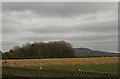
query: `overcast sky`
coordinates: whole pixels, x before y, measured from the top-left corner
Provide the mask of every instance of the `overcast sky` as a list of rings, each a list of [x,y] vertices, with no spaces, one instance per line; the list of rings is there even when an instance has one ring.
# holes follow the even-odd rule
[[[30,43],[41,41],[47,41],[64,40],[70,42],[74,48],[85,47],[91,48],[96,50],[113,51],[117,51],[118,47],[118,41],[117,43],[118,35],[118,15],[117,17],[118,11],[118,3],[116,2],[105,3],[105,2],[78,2],[45,2],[47,3],[39,2],[6,2],[2,3],[2,13],[3,19],[2,17],[3,22],[2,35],[3,35],[2,40],[2,51],[7,51],[17,45],[21,46],[22,45],[27,42],[32,42]]]

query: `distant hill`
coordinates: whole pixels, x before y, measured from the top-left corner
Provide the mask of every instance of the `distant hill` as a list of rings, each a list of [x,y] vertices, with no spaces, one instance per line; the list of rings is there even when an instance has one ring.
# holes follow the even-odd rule
[[[87,48],[74,48],[75,54],[78,56],[84,57],[89,56],[118,56],[118,53],[108,52],[102,51],[98,51]],[[119,53],[119,55],[120,55],[120,54]]]

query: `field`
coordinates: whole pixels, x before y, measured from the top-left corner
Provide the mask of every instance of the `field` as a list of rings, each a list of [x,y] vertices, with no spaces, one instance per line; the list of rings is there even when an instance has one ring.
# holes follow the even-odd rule
[[[50,69],[50,67],[44,67],[44,69],[40,69],[37,67],[26,68],[20,67],[21,68],[15,67],[3,67],[3,73],[4,77],[12,77],[13,79],[13,75],[15,78],[15,76],[20,77],[30,77],[30,79],[33,79],[35,77],[58,77],[56,78],[63,77],[68,77],[64,79],[66,79],[70,78],[71,79],[74,79],[76,77],[82,77],[79,79],[83,78],[81,79],[89,79],[98,78],[113,79],[118,79],[117,76],[118,78],[118,73],[116,72],[112,72],[108,73],[104,72],[101,73],[97,71],[98,72],[94,71],[89,71],[91,68],[89,67],[88,66],[87,71],[83,71],[82,69],[82,71],[78,70],[67,70],[60,69],[60,71],[58,67],[55,67],[55,69]],[[103,71],[107,70],[105,68],[110,69],[110,68],[115,69],[116,66],[112,64],[110,65],[102,66],[104,67],[105,70]],[[63,66],[64,69],[66,69],[66,67],[68,67],[71,69],[76,66],[68,66],[64,67],[66,66]],[[96,66],[94,64],[94,67],[96,67],[94,70],[99,69],[101,69],[97,67],[98,66],[100,67],[100,65],[96,65]],[[87,68],[85,66],[81,66],[81,68],[85,68],[83,69]],[[114,66],[113,68],[109,66]],[[90,66],[92,67],[92,65]],[[108,66],[108,68],[106,67]],[[69,77],[73,77],[71,78]]]
[[[77,70],[83,71],[87,72],[85,71],[94,72],[105,72],[114,73],[118,73],[118,64],[107,64],[103,65],[87,65],[73,66],[43,66],[42,69],[49,69],[62,70]],[[27,68],[36,69],[40,69],[40,67],[38,66],[31,66],[29,67],[24,67]]]
[[[117,64],[118,62],[118,57],[98,57],[94,58],[60,58],[46,59],[21,59],[7,60],[7,63],[1,65],[4,66],[9,66],[13,65],[15,67],[22,67],[37,66],[73,66],[88,65],[93,65],[108,64]],[[2,60],[3,64],[5,61],[6,60]]]
[[[28,77],[59,77],[86,77],[108,77],[112,79],[117,78],[118,74],[118,66],[119,62],[118,61],[118,57],[98,57],[96,58],[62,58],[46,59],[27,59],[7,60],[7,63],[3,64],[3,74],[5,78],[7,74],[7,77],[13,76]],[[6,60],[2,60],[2,63],[6,62],[4,61]],[[14,67],[9,67],[12,66]]]

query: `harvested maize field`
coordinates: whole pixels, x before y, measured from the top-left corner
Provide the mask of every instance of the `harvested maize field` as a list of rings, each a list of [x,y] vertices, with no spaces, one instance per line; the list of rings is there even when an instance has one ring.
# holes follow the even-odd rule
[[[118,57],[98,57],[94,58],[60,58],[46,59],[18,59],[6,60],[6,62],[5,64],[5,60],[0,60],[1,61],[2,61],[2,66],[12,66],[17,67],[32,66],[58,66],[73,65],[73,66],[76,65],[74,66],[81,65],[90,65],[105,64],[117,64],[118,62]]]

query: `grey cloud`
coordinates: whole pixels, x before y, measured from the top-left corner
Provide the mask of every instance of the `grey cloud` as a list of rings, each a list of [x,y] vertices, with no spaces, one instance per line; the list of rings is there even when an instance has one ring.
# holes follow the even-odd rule
[[[117,40],[117,31],[118,31],[116,14],[117,10],[117,3],[104,3],[106,2],[100,3],[94,3],[96,2],[90,3],[91,2],[86,3],[82,2],[74,3],[55,3],[31,2],[33,3],[27,2],[4,2],[2,6],[3,10],[3,14],[6,13],[3,20],[3,34],[5,35],[3,39],[4,40],[6,40],[3,43],[3,48],[4,50],[8,50],[19,43],[30,42],[43,41],[56,40],[60,40],[75,41],[73,42],[69,42],[71,43],[75,46],[73,47],[80,47],[81,45],[81,43],[75,43],[78,41],[82,41],[84,45],[99,49],[112,50],[114,50],[116,48]],[[39,24],[39,20],[41,20],[44,19],[45,21],[43,22],[40,23]],[[62,21],[62,19],[65,21],[61,22],[57,22],[57,19],[60,18],[58,21]],[[108,15],[109,16],[105,17],[109,12],[112,12],[112,14],[108,14]],[[60,23],[68,22],[68,24],[60,24]],[[43,25],[41,24],[43,23],[44,26],[40,26],[38,25]],[[92,16],[87,15],[89,14],[92,14]],[[12,13],[12,15],[9,15],[9,13]],[[69,21],[65,19],[69,19],[71,21]],[[50,21],[55,21],[56,20],[56,22],[52,22]],[[47,23],[47,21],[50,22],[52,23]],[[81,21],[79,25],[79,20]],[[10,39],[5,39],[6,37]],[[13,41],[8,41],[11,39]],[[14,42],[16,39],[18,41]],[[83,17],[83,19],[80,19],[78,18],[82,18]],[[52,20],[53,17],[55,20]],[[81,23],[81,22],[85,22],[86,23]],[[29,12],[30,10],[30,14],[28,14]],[[48,18],[50,19],[46,21]],[[73,20],[77,18],[77,20]],[[37,18],[37,22],[35,22],[36,20]],[[82,16],[87,16],[85,17]],[[68,18],[63,18],[66,17]],[[103,20],[98,20],[101,19]],[[17,36],[12,36],[15,35]],[[103,15],[102,13],[103,11]]]
[[[68,3],[64,2],[52,2],[54,3],[50,2],[52,3],[47,2],[43,3],[45,2],[22,2],[16,3],[18,2],[14,2],[8,3],[10,2],[4,2],[3,5],[3,12],[6,11],[22,11],[29,10],[33,11],[33,12],[43,16],[45,17],[46,16],[54,17],[57,16],[63,17],[76,16],[83,14],[93,13],[101,11],[108,11],[110,10],[117,11],[117,3],[109,2],[105,3],[104,1],[103,3],[101,2],[102,3],[94,2],[93,3],[91,2],[67,2]]]
[[[9,26],[5,26],[3,27],[2,28],[2,33],[5,34],[14,33],[18,30],[17,29],[16,27]]]
[[[114,35],[110,34],[111,35],[105,34],[107,35],[101,34],[95,34],[93,35],[87,35],[81,36],[70,38],[68,39],[75,40],[88,41],[95,42],[93,41],[98,41],[99,42],[101,40],[108,40],[109,41],[111,39],[116,39],[117,35]]]
[[[5,46],[16,44],[18,44],[14,41],[2,41],[2,45]]]
[[[20,40],[32,42],[41,41],[48,41],[52,40],[50,41],[55,40],[64,40],[70,42],[74,48],[77,47],[87,47],[92,48],[96,50],[102,50],[113,51],[117,51],[118,46],[117,43],[118,45],[117,39],[117,35],[107,34],[106,35],[102,34],[90,35],[92,36],[86,35],[80,36],[79,34],[75,36],[68,34],[64,35],[66,34],[61,35],[63,34],[59,35],[51,35],[47,34],[49,35],[37,36],[25,37],[19,38]]]
[[[2,41],[2,50],[5,51],[9,51],[9,49],[12,49],[14,45],[15,46],[19,44],[16,42],[15,41],[15,40],[11,41]]]
[[[79,32],[94,32],[95,33],[100,32],[104,33],[109,32],[116,32],[116,31],[118,28],[117,23],[117,19],[113,20],[107,21],[98,22],[100,21],[96,22],[93,22],[85,24],[73,25],[75,26],[68,27],[64,26],[64,27],[52,25],[47,25],[43,27],[31,28],[26,30],[26,31],[30,31],[36,33],[69,33],[74,32],[72,33],[76,32],[74,33]]]
[[[71,32],[71,30],[72,28],[63,27],[59,26],[49,25],[49,26],[42,27],[42,28],[40,27],[29,29],[26,30],[29,31],[36,33],[64,33]]]
[[[45,34],[33,36],[18,38],[24,41],[42,41],[46,40],[44,41],[55,40],[64,40],[79,41],[92,41],[90,42],[98,41],[99,42],[101,40],[108,40],[109,41],[110,39],[114,39],[113,40],[117,38],[117,34],[114,34],[110,33],[112,34],[98,33],[100,34],[96,33],[98,34],[88,35],[90,34],[79,35],[79,33],[76,33],[76,35],[72,35],[67,33],[63,34]]]
[[[17,32],[17,31],[20,26],[19,27],[20,24],[17,18],[16,20],[16,17],[13,17],[7,14],[3,14],[2,17],[3,15],[2,22],[2,33],[4,34],[13,33]]]
[[[118,27],[117,19],[113,20],[108,21],[108,20],[100,22],[98,21],[99,22],[94,22],[91,24],[89,24],[89,23],[82,26],[82,25],[77,27],[77,30],[81,30],[79,31],[83,30],[89,32],[97,32],[95,33],[100,32],[105,32],[103,33],[110,32],[117,32],[115,31],[119,28]],[[82,28],[79,27],[83,26],[82,27]]]

